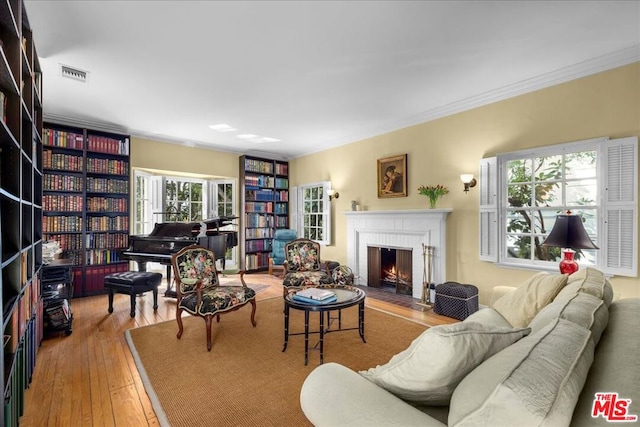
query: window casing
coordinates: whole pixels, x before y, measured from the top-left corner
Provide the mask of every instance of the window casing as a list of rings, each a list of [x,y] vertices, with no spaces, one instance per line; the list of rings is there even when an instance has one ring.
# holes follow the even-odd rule
[[[171,221],[183,221],[188,222],[197,221],[218,216],[235,216],[236,208],[236,189],[235,180],[230,179],[218,180],[193,179],[178,177],[155,175],[139,170],[135,170],[134,204],[136,208],[133,220],[135,234],[150,234],[156,223]],[[235,269],[237,254],[237,248],[233,247],[228,249],[226,256],[226,267]],[[233,224],[220,229],[236,230]]]
[[[593,266],[611,274],[637,276],[637,137],[612,140],[601,138],[515,152],[480,161],[480,259],[507,265],[556,271],[561,255],[560,248],[541,246],[544,240],[553,227],[557,215],[567,211],[582,216],[587,233],[600,250],[579,250],[576,259],[583,266]]]
[[[329,181],[307,184],[292,188],[292,194],[291,209],[296,212],[292,217],[292,222],[295,226],[299,237],[313,240],[323,245],[330,245],[331,241],[331,214],[329,198],[326,191],[332,187]]]

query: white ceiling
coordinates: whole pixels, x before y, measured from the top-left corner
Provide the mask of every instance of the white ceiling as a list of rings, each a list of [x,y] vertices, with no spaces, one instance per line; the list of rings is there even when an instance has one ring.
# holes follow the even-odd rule
[[[156,139],[237,152],[291,158],[351,142],[625,64],[640,60],[640,1],[221,1],[25,1],[44,75],[44,118]],[[90,72],[86,84],[61,77],[60,63]],[[236,138],[239,133],[276,138],[281,142],[256,144]],[[220,134],[207,126],[226,123],[239,131]]]

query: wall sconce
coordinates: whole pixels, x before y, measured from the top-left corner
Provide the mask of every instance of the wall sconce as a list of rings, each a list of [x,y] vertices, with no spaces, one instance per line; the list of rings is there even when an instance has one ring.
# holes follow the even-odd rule
[[[330,202],[334,197],[335,199],[339,198],[339,193],[332,189],[328,189],[327,192]]]
[[[460,178],[464,185],[464,192],[467,193],[471,187],[475,187],[477,183],[476,179],[474,178],[473,174],[462,174],[461,173]]]

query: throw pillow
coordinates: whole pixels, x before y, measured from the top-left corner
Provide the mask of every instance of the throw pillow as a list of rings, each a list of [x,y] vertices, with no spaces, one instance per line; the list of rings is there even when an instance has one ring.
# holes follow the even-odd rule
[[[406,350],[392,357],[388,363],[359,373],[364,377],[404,400],[427,405],[447,405],[456,386],[467,374],[489,357],[515,342],[530,332],[528,328],[516,329],[490,326],[475,322],[464,322],[455,324],[432,327],[416,338]]]
[[[552,301],[558,293],[566,284],[568,279],[568,275],[550,274],[545,272],[541,272],[536,274],[522,284],[516,289],[498,299],[494,304],[493,308],[497,311],[514,327],[526,327],[540,310]]]
[[[569,426],[573,411],[593,361],[594,345],[590,331],[568,320],[557,319],[539,331],[520,340],[489,359],[463,379],[452,395],[447,425],[454,427],[495,426]]]

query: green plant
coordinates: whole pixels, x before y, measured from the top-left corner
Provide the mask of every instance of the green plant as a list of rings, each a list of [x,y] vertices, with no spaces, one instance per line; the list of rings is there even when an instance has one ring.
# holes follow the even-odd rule
[[[431,208],[435,208],[438,199],[443,196],[449,193],[448,188],[438,184],[439,185],[433,186],[425,186],[421,185],[418,189],[419,194],[426,196],[429,198]]]

